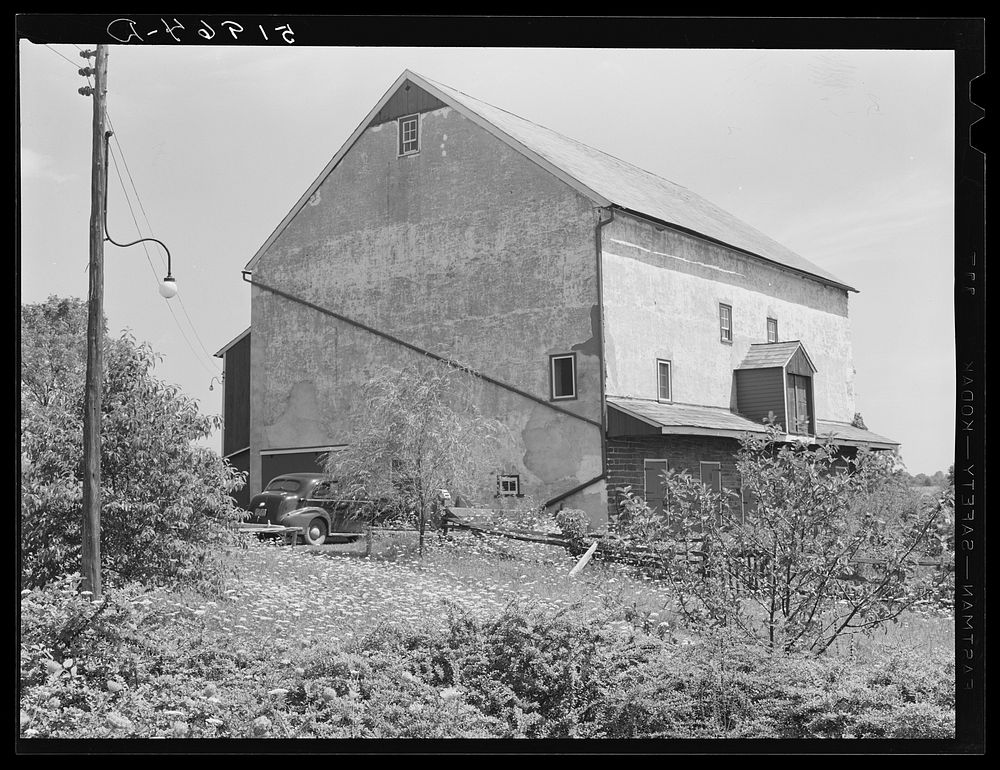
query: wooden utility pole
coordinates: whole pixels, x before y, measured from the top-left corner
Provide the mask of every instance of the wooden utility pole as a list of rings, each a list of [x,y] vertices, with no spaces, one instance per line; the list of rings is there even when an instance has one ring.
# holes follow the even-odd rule
[[[108,47],[100,43],[97,47],[94,71],[92,161],[92,199],[90,221],[90,244],[86,379],[83,427],[83,494],[81,567],[84,590],[92,593],[92,601],[102,597],[101,550],[101,422],[103,367],[103,264],[106,172],[105,153],[105,113]]]

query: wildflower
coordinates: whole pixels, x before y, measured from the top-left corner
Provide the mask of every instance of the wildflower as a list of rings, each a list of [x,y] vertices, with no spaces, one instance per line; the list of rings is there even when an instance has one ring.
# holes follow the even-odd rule
[[[108,691],[114,693],[120,692],[125,688],[122,684],[116,681],[112,680],[108,680],[106,683],[106,687]]]
[[[62,666],[57,662],[53,660],[49,659],[44,662],[44,666],[50,675],[59,674],[62,670]]]
[[[215,684],[210,682],[206,686],[203,691],[203,695],[210,698],[217,695],[217,688]]]
[[[266,716],[261,715],[255,719],[252,724],[252,732],[256,737],[261,737],[267,734],[272,725],[271,720]]]
[[[322,692],[321,695],[324,701],[329,702],[333,700],[337,697],[336,691],[331,687],[325,687]]]
[[[185,722],[177,720],[172,723],[172,732],[175,737],[186,737],[190,732],[190,726]]]
[[[289,690],[285,688],[274,688],[268,692],[269,695],[278,697],[282,697],[287,694]]]
[[[126,717],[117,712],[112,712],[107,715],[107,720],[110,725],[116,729],[131,731],[133,728],[133,723]]]
[[[453,700],[461,696],[461,689],[457,687],[450,687],[442,690],[441,689],[440,696],[443,700],[448,701]]]

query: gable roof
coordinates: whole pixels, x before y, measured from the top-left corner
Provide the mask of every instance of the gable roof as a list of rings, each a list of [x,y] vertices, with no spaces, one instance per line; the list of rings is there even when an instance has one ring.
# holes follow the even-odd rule
[[[790,361],[797,351],[801,350],[813,371],[817,370],[800,340],[771,343],[752,343],[746,355],[738,368],[740,370],[784,367]]]
[[[829,273],[703,198],[684,187],[610,155],[456,90],[406,70],[397,79],[247,265],[249,271],[330,173],[395,92],[407,82],[422,88],[554,175],[600,206],[613,206],[704,237],[846,290],[857,291]]]

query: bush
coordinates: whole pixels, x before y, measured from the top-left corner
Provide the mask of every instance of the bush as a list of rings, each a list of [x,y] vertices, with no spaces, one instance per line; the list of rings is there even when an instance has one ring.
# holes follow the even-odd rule
[[[228,494],[243,485],[244,477],[213,452],[193,443],[210,435],[220,424],[219,419],[200,415],[197,403],[152,375],[157,358],[150,347],[125,334],[119,340],[105,340],[105,378],[103,384],[101,434],[101,534],[102,566],[114,581],[187,582],[218,590],[226,568],[220,559],[220,545],[232,542],[231,527],[244,515]],[[73,336],[86,326],[86,305],[80,300],[50,300],[46,304],[22,307],[21,480],[21,522],[22,586],[33,588],[79,568],[82,509],[83,344]]]
[[[783,653],[734,642],[666,644],[607,618],[589,618],[513,604],[495,617],[476,618],[454,609],[446,626],[411,630],[387,624],[348,646],[307,644],[213,631],[196,607],[167,592],[150,592],[135,585],[109,590],[99,606],[78,595],[78,575],[23,593],[21,600],[21,736],[58,738],[199,737],[445,738],[450,737],[733,738],[952,737],[954,732],[954,663],[946,653],[919,658],[898,652],[865,660]]]
[[[908,491],[896,471],[894,457],[860,449],[851,460],[849,472],[839,472],[838,448],[825,444],[815,447],[786,444],[773,426],[765,437],[744,437],[737,459],[745,500],[732,490],[713,491],[683,471],[663,473],[664,513],[654,512],[626,489],[623,494],[619,536],[626,546],[644,548],[643,560],[673,580],[679,612],[689,627],[703,633],[746,639],[789,651],[806,650],[822,654],[840,635],[869,634],[941,589],[933,584],[946,579],[946,570],[932,574],[918,565],[921,556],[937,542],[934,536],[950,505],[946,499],[929,506]]]

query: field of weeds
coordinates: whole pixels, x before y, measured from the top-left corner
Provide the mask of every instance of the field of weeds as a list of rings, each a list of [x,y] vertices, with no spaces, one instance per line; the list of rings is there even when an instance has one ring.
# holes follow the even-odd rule
[[[771,655],[759,649],[688,636],[674,625],[668,588],[615,565],[592,563],[575,578],[568,577],[575,560],[559,548],[459,533],[449,541],[432,539],[420,560],[413,535],[385,533],[365,558],[363,544],[290,547],[253,540],[231,554],[236,573],[224,596],[211,598],[132,586],[112,587],[99,609],[78,596],[73,580],[22,595],[20,731],[23,738],[299,738],[648,737],[673,738],[778,737],[950,737],[954,731],[953,631],[947,619],[915,615],[879,634],[820,658]]]

